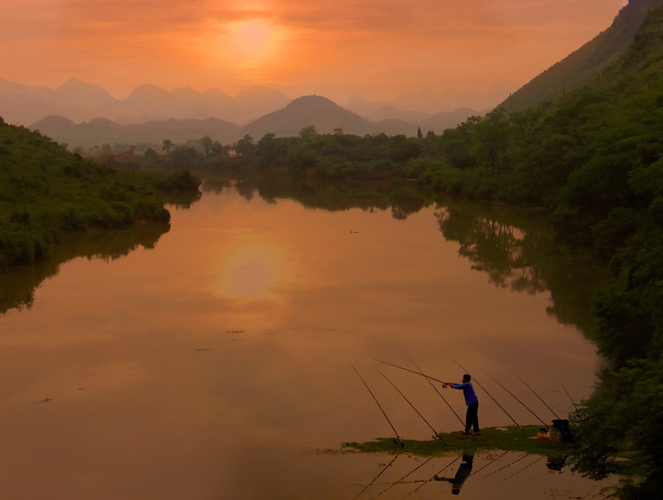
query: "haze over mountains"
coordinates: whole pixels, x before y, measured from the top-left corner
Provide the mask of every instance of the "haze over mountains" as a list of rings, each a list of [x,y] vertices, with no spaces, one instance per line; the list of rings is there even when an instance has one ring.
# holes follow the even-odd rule
[[[359,113],[345,109],[323,97],[312,96],[291,100],[279,91],[263,87],[251,87],[232,97],[214,88],[201,94],[189,87],[167,90],[155,85],[140,85],[124,100],[115,98],[98,85],[92,85],[72,78],[56,89],[28,86],[0,79],[0,114],[6,122],[23,124],[39,130],[57,140],[75,146],[89,147],[105,143],[159,143],[165,138],[180,142],[208,135],[216,140],[231,142],[248,133],[257,138],[268,132],[284,135],[297,134],[304,126],[315,124],[321,132],[328,132],[335,128],[342,128],[349,133],[378,133],[415,135],[419,126],[425,131],[432,130],[439,133],[480,112],[469,108],[435,114],[399,109],[389,102],[368,102],[355,93],[348,107],[358,109]]]
[[[155,85],[139,85],[125,100],[117,99],[100,87],[72,78],[56,89],[23,85],[0,79],[0,114],[6,122],[30,125],[57,140],[75,146],[89,147],[106,143],[159,143],[167,137],[177,143],[206,136],[230,144],[247,133],[256,139],[271,131],[279,136],[296,134],[306,125],[315,125],[321,133],[329,133],[334,128],[343,128],[345,132],[355,134],[378,133],[415,135],[419,126],[424,134],[431,130],[438,134],[464,121],[470,116],[486,113],[490,108],[476,109],[466,108],[435,113],[448,97],[427,88],[400,93],[393,101],[369,101],[354,93],[344,108],[321,96],[304,96],[292,101],[280,91],[263,87],[251,87],[232,97],[215,88],[201,93],[189,87],[167,90]],[[663,0],[630,0],[629,4],[623,8],[610,27],[576,51],[535,78],[502,103],[509,111],[517,111],[536,106],[588,81],[627,47],[648,11],[653,7],[663,4]]]
[[[7,122],[28,125],[49,116],[61,116],[76,123],[85,122],[98,118],[105,118],[121,125],[135,124],[172,119],[202,119],[215,118],[240,125],[246,124],[262,116],[285,107],[292,100],[279,91],[265,87],[254,86],[243,90],[233,97],[215,88],[200,93],[190,87],[178,88],[169,91],[156,85],[145,84],[137,86],[126,99],[116,99],[99,85],[93,85],[73,78],[54,89],[42,86],[29,86],[0,79],[0,114]],[[445,98],[430,89],[396,95],[395,102],[383,101],[367,101],[355,92],[344,108],[372,121],[395,119],[409,122],[429,117],[441,111],[447,112],[454,111],[453,107],[445,108],[443,103]],[[489,105],[477,110],[491,109]]]
[[[232,143],[247,134],[257,140],[267,133],[274,133],[278,136],[288,136],[297,135],[301,129],[309,125],[315,125],[320,133],[331,133],[334,128],[342,128],[345,133],[361,135],[385,133],[389,135],[415,136],[419,127],[426,133],[429,129],[439,133],[463,121],[476,112],[466,107],[455,112],[441,113],[412,122],[390,119],[370,121],[321,96],[304,96],[292,101],[282,109],[266,114],[243,127],[217,118],[199,119],[172,119],[135,124],[122,125],[104,118],[98,118],[78,124],[61,116],[49,116],[35,122],[30,128],[48,136],[59,142],[67,142],[71,148],[80,146],[86,148],[107,143],[132,144],[160,144],[167,138],[178,144],[208,136],[225,144]]]
[[[78,123],[102,117],[120,124],[139,124],[154,120],[181,119],[200,119],[215,118],[241,124],[249,122],[267,113],[284,107],[291,100],[277,90],[256,86],[243,90],[234,98],[214,88],[201,94],[190,87],[167,90],[155,85],[140,85],[124,100],[116,99],[98,85],[92,85],[77,79],[70,79],[55,89],[23,85],[0,79],[0,114],[7,122],[28,125],[47,116],[58,115]]]

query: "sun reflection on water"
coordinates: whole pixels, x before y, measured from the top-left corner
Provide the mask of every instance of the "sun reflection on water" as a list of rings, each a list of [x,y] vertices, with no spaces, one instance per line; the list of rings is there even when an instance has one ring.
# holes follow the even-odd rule
[[[259,241],[252,244],[240,247],[235,250],[234,254],[223,260],[223,267],[222,278],[216,285],[215,289],[217,293],[225,297],[253,300],[273,300],[277,298],[276,285],[283,282],[289,274],[287,264],[283,258],[283,254],[274,246]]]

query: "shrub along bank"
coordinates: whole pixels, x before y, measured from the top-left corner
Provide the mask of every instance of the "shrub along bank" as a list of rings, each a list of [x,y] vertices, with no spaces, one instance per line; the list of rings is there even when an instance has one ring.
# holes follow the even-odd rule
[[[64,232],[97,228],[109,228],[131,223],[139,220],[168,221],[170,217],[158,195],[158,189],[175,190],[197,189],[200,181],[188,173],[172,176],[113,170],[68,152],[61,146],[38,132],[6,124],[0,118],[0,271],[14,264],[32,262],[48,253]]]

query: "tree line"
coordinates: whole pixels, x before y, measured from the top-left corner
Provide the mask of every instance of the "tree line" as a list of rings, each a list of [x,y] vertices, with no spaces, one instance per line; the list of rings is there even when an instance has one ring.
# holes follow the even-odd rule
[[[141,220],[168,222],[170,217],[161,197],[165,193],[175,191],[198,191],[199,180],[188,171],[170,174],[135,172],[111,169],[67,151],[64,147],[35,131],[7,124],[0,118],[0,272],[15,264],[30,263],[49,254],[65,232],[95,228],[117,227]]]

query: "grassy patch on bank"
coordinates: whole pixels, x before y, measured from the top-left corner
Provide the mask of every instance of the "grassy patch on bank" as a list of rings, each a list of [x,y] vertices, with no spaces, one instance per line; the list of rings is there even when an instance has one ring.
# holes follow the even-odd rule
[[[523,426],[524,433],[514,426],[509,427],[487,428],[482,429],[481,434],[474,439],[459,432],[445,433],[440,433],[441,440],[420,441],[414,440],[403,440],[405,448],[395,442],[393,438],[377,438],[376,440],[362,443],[353,442],[343,443],[341,449],[347,451],[355,451],[365,453],[406,453],[421,456],[432,456],[453,453],[472,454],[484,451],[493,450],[515,451],[550,456],[557,455],[571,449],[572,444],[567,442],[545,440],[536,438],[537,434],[545,434],[539,426]]]

